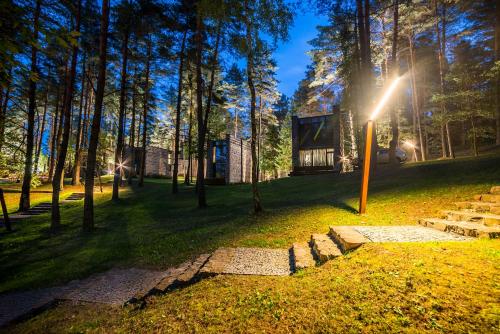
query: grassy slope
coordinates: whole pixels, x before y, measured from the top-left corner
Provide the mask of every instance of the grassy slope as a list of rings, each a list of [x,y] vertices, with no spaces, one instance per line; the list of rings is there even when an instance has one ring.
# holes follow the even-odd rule
[[[46,232],[47,215],[21,225],[15,234],[1,236],[0,291],[60,283],[117,265],[134,265],[166,267],[223,245],[288,247],[292,241],[306,240],[312,232],[325,232],[331,224],[414,224],[418,217],[432,215],[457,200],[466,199],[500,182],[500,156],[490,156],[478,160],[464,159],[406,166],[396,170],[381,168],[371,184],[368,215],[360,217],[355,214],[360,176],[313,176],[279,180],[261,185],[266,214],[257,218],[250,215],[250,190],[248,186],[210,187],[208,191],[209,209],[197,211],[191,189],[183,188],[179,197],[173,198],[165,181],[151,179],[143,189],[134,188],[123,191],[124,199],[111,204],[109,191],[97,196],[98,231],[90,236],[80,234],[81,204],[63,211],[64,229],[58,236],[51,236]],[[154,299],[145,310],[120,311],[90,306],[77,308],[66,305],[50,311],[20,326],[20,330],[39,330],[41,326],[50,331],[82,330],[111,328],[129,331],[152,330],[194,330],[230,328],[234,331],[285,331],[294,330],[323,331],[332,330],[356,332],[360,328],[383,330],[398,330],[403,328],[487,331],[499,323],[499,264],[500,245],[498,241],[477,241],[470,243],[381,244],[366,246],[344,258],[287,278],[234,277],[226,276],[207,280],[186,289]]]

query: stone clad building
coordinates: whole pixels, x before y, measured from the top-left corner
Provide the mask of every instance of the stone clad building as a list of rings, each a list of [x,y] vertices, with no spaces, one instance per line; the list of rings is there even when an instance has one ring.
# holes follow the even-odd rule
[[[250,143],[245,140],[237,138],[231,135],[227,135],[225,139],[221,140],[214,140],[209,142],[207,153],[206,180],[208,184],[220,184],[243,183],[247,183],[251,182],[251,152]]]
[[[338,110],[328,114],[311,114],[292,116],[292,162],[293,170],[290,175],[299,175],[338,171],[340,167],[338,163],[340,155],[340,132],[339,113]]]

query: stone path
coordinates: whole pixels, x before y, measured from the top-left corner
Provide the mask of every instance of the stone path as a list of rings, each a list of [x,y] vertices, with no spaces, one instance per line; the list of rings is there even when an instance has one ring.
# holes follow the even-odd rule
[[[48,307],[58,300],[68,300],[82,302],[100,303],[117,306],[142,300],[152,294],[165,293],[174,289],[191,284],[204,277],[222,274],[287,276],[296,270],[314,266],[339,256],[368,242],[418,242],[441,241],[467,241],[477,237],[500,237],[500,216],[495,213],[500,213],[500,187],[493,187],[488,194],[476,196],[473,202],[459,202],[456,207],[464,211],[443,211],[444,218],[429,218],[420,220],[421,226],[331,226],[328,234],[313,234],[309,242],[295,242],[290,249],[242,248],[219,248],[212,254],[203,254],[194,260],[185,262],[177,267],[164,270],[151,270],[135,268],[114,268],[80,281],[73,281],[64,286],[23,292],[17,292],[0,295],[0,327],[15,320],[24,318]],[[79,200],[83,198],[83,193],[74,193],[66,201]],[[47,205],[43,204],[33,212],[46,210]]]
[[[103,273],[95,275],[83,280],[67,293],[58,298],[65,300],[79,301],[97,303],[108,304],[112,306],[120,306],[137,298],[137,294],[144,290],[146,294],[151,290],[168,274],[164,271],[156,271],[134,268],[122,269],[118,268],[114,268]]]
[[[220,248],[214,252],[205,266],[201,269],[200,273],[209,275],[214,274],[229,274],[252,275],[266,275],[285,276],[291,274],[290,253],[287,249],[246,248],[245,248]]]
[[[42,202],[30,208],[26,211],[20,212],[13,214],[9,214],[9,219],[11,223],[20,221],[30,217],[50,212],[52,207],[51,202]],[[62,201],[61,200],[61,204],[65,204],[80,200],[84,198],[84,193],[80,193],[71,193],[69,197]],[[0,215],[0,225],[3,226],[3,215]]]
[[[440,217],[436,218],[423,218],[418,221],[420,225],[446,232],[450,232],[465,236],[487,238],[500,238],[500,186],[493,186],[487,194],[475,195],[473,201],[456,202],[454,204],[457,210],[448,210],[442,211]]]
[[[410,226],[354,226],[353,228],[367,238],[370,242],[418,242],[441,241],[458,241],[471,240],[472,238],[430,229],[420,226],[408,225]]]
[[[21,320],[30,316],[47,308],[53,304],[55,300],[67,292],[67,287],[51,287],[37,290],[18,292],[14,292],[6,294],[0,296],[0,327],[17,320]]]

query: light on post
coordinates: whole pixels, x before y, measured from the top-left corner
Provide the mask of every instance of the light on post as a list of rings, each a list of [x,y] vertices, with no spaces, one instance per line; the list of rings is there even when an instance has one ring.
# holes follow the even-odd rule
[[[402,77],[397,77],[391,84],[378,103],[376,107],[372,113],[368,121],[366,130],[365,151],[363,166],[361,189],[360,198],[359,209],[359,213],[363,215],[366,211],[366,206],[368,191],[369,176],[370,172],[371,158],[372,138],[373,134],[373,122],[387,102],[393,93],[397,86],[401,78]]]

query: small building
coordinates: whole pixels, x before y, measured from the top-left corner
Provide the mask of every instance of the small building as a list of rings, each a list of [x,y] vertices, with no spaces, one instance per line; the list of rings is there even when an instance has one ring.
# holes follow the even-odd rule
[[[227,135],[225,139],[219,140],[214,140],[210,141],[207,151],[207,155],[206,178],[207,184],[220,184],[243,183],[247,183],[251,182],[251,151],[249,142],[245,140],[237,138],[231,135]]]
[[[292,116],[292,162],[293,170],[290,175],[299,175],[338,171],[340,167],[339,163],[340,151],[340,134],[339,113],[334,111],[334,113],[328,114],[311,114]]]

